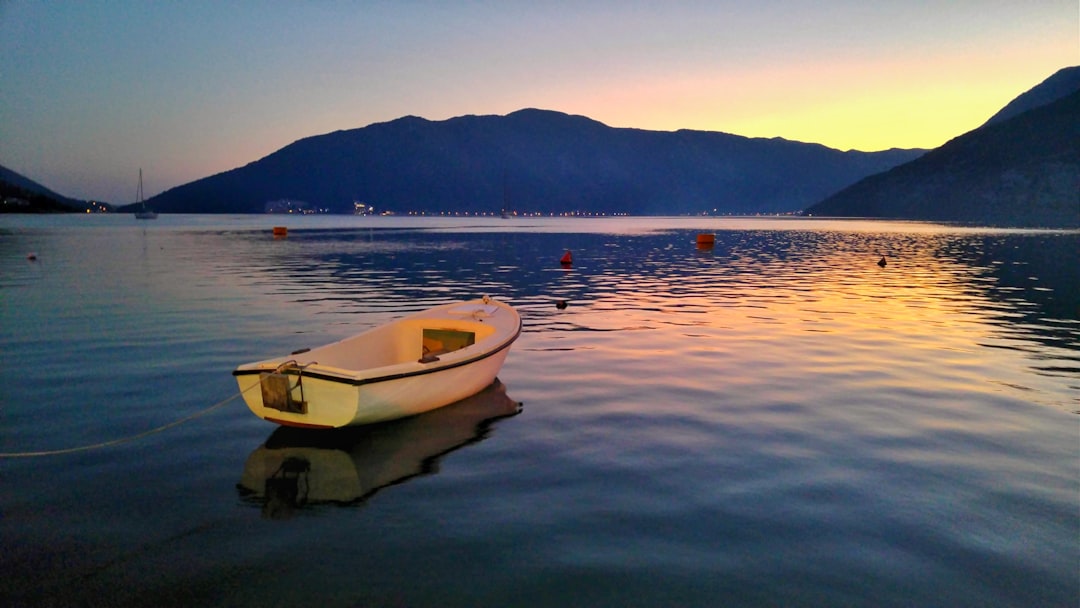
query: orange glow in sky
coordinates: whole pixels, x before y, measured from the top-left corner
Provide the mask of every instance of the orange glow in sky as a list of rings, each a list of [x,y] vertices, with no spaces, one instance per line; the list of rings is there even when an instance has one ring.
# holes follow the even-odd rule
[[[1043,64],[1048,78],[1055,70],[1055,58],[1067,55],[1068,46],[1046,41],[1020,49],[1005,49],[1001,63],[985,64],[967,56],[937,57],[916,56],[876,62],[849,60],[818,64],[809,69],[804,65],[779,65],[756,69],[659,75],[641,83],[629,82],[577,97],[578,113],[593,117],[606,116],[608,125],[673,131],[684,128],[732,133],[752,137],[775,137],[823,144],[836,149],[873,151],[891,148],[933,148],[977,127],[1020,94],[1033,87],[1031,64]]]

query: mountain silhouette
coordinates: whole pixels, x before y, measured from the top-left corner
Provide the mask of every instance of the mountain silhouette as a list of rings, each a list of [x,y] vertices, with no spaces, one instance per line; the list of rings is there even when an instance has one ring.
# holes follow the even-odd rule
[[[807,215],[897,218],[1022,227],[1080,227],[1080,68],[1067,68],[1020,97],[979,128],[958,137],[919,158],[878,175],[870,176],[805,210]]]
[[[28,178],[6,167],[0,166],[0,203],[0,212],[64,212],[83,211],[86,206],[85,202],[63,196]],[[26,206],[7,204],[17,199],[25,202]]]
[[[167,190],[147,201],[157,211],[195,213],[261,213],[271,201],[290,200],[335,212],[351,212],[355,200],[373,206],[376,212],[493,212],[503,209],[539,213],[625,213],[637,215],[715,213],[740,214],[794,212],[870,174],[880,172],[923,154],[924,150],[846,151],[781,139],[756,139],[716,132],[685,130],[667,132],[611,127],[586,117],[539,109],[525,109],[503,116],[464,116],[436,122],[413,116],[302,139],[248,165]]]
[[[1048,104],[1058,100],[1080,89],[1080,65],[1061,69],[1038,85],[1017,97],[988,120],[986,124],[995,124],[1016,116],[1025,112]]]

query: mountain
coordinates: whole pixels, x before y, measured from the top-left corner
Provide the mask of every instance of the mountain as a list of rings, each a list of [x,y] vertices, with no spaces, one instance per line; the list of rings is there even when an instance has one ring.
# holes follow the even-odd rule
[[[995,124],[1016,116],[1025,112],[1048,104],[1058,100],[1080,89],[1080,66],[1063,68],[1035,87],[1019,96],[990,118],[985,124]]]
[[[1067,68],[1021,96],[979,128],[958,137],[919,158],[878,175],[870,176],[806,209],[807,215],[881,217],[957,222],[1006,226],[1080,227],[1080,68]]]
[[[586,117],[527,108],[504,116],[464,116],[436,122],[412,116],[303,139],[248,165],[173,188],[150,199],[147,204],[162,212],[213,213],[262,213],[270,202],[288,200],[337,212],[352,212],[354,200],[374,206],[376,212],[497,212],[501,209],[546,213],[562,212],[652,214],[794,212],[868,175],[885,170],[923,154],[923,150],[891,150],[880,152],[840,151],[823,146],[778,139],[753,139],[723,133],[685,130],[669,132],[610,127]]]
[[[0,166],[0,212],[62,212],[83,211],[86,206],[85,202],[62,196],[10,169]]]

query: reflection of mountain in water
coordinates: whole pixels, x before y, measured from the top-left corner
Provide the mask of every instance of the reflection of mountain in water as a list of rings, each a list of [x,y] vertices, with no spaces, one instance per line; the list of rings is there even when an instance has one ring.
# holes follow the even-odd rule
[[[1046,233],[987,236],[970,243],[955,243],[940,255],[961,259],[975,268],[987,268],[993,282],[971,289],[995,305],[986,312],[997,321],[994,325],[1002,337],[1013,339],[1007,347],[1029,353],[1034,361],[1032,367],[1041,374],[1073,376],[1080,371],[1080,251],[1076,233]]]
[[[410,418],[377,425],[329,430],[310,430],[281,427],[274,431],[262,446],[253,451],[247,460],[238,489],[246,499],[263,504],[263,516],[274,519],[287,518],[299,508],[320,503],[346,504],[365,500],[381,489],[420,475],[435,473],[441,456],[456,449],[487,438],[493,420],[515,415],[520,411],[520,404],[509,398],[502,383],[498,380],[476,395],[428,413]]]

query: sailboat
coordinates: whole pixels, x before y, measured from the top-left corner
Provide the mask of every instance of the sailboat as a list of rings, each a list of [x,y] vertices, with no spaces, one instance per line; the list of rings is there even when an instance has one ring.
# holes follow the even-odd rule
[[[142,171],[140,167],[139,173],[139,177],[136,201],[139,205],[139,207],[135,212],[135,219],[157,219],[157,213],[147,207],[143,197],[143,190]]]

